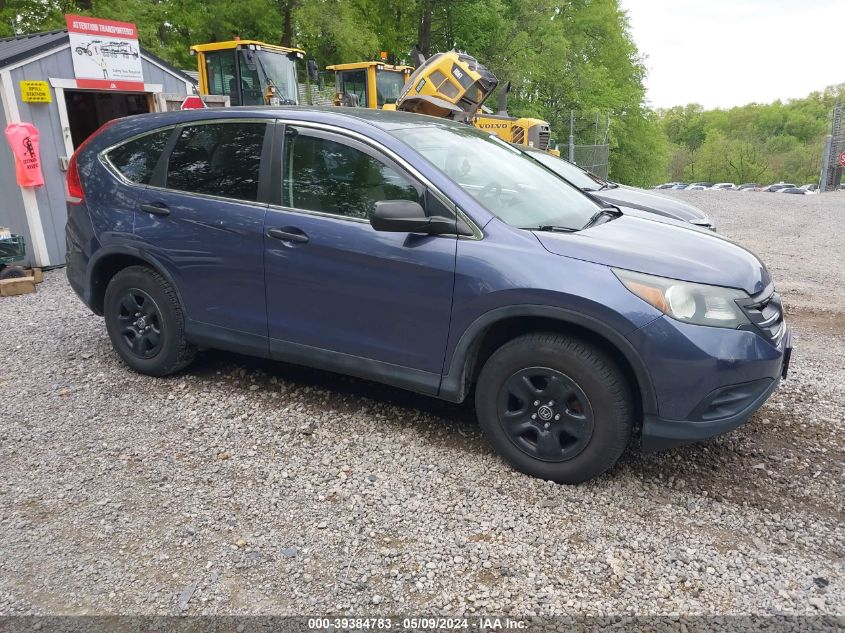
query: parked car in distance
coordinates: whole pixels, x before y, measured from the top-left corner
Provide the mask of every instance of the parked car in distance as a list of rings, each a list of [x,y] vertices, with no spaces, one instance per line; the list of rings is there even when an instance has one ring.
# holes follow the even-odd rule
[[[519,470],[547,480],[576,484],[611,469],[639,428],[645,449],[664,448],[725,432],[743,423],[768,398],[788,369],[792,338],[767,269],[755,255],[723,238],[682,223],[628,215],[602,205],[504,141],[467,125],[408,113],[349,108],[279,108],[195,109],[125,117],[104,126],[76,150],[68,164],[67,276],[72,287],[93,312],[102,316],[114,349],[128,367],[150,376],[164,376],[188,367],[199,348],[217,348],[359,376],[455,402],[472,397],[482,431],[496,451]]]
[[[739,191],[757,191],[762,187],[757,183],[742,183],[738,188]]]
[[[692,191],[708,190],[710,187],[700,184],[693,184],[685,188],[685,190]]]
[[[672,187],[672,189],[677,190],[681,190],[686,189],[689,185],[686,183],[680,183]]]
[[[736,190],[737,188],[734,183],[717,183],[708,189],[713,190]]]
[[[768,192],[776,192],[780,189],[789,188],[794,188],[796,185],[792,183],[779,182],[764,188],[763,191]]]
[[[807,193],[804,189],[796,187],[784,187],[786,188],[781,188],[775,191],[775,193],[797,194],[804,195]]]
[[[672,189],[679,185],[683,184],[684,183],[673,182],[671,183],[665,183],[655,186],[654,189],[657,190]]]
[[[521,150],[527,152],[529,156],[551,170],[572,185],[595,197],[604,203],[620,206],[623,211],[634,209],[690,223],[699,227],[715,230],[713,223],[705,213],[693,205],[645,190],[621,185],[601,179],[565,159],[550,154],[542,150],[517,146]]]
[[[813,183],[809,183],[799,187],[806,192],[804,193],[810,194],[814,194],[818,193],[818,184]]]
[[[687,188],[690,189],[694,187],[700,187],[706,189],[710,188],[714,186],[714,183],[710,182],[697,182],[689,184]]]

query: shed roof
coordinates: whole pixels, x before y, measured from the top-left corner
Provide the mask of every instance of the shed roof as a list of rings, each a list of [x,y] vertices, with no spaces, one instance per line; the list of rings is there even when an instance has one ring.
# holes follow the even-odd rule
[[[34,57],[53,48],[57,48],[70,42],[67,29],[58,30],[6,38],[0,38],[0,68],[24,61],[29,58]],[[196,80],[157,56],[142,47],[141,51],[144,56],[155,62],[183,80],[196,84]]]

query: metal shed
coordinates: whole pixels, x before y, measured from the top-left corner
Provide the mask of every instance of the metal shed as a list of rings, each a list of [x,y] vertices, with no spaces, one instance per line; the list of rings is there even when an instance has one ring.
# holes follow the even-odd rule
[[[68,160],[77,146],[92,132],[108,120],[121,116],[167,109],[167,100],[194,93],[194,81],[187,75],[144,49],[140,51],[144,82],[142,91],[125,92],[117,90],[80,89],[75,78],[70,40],[66,29],[0,40],[0,131],[13,122],[27,122],[36,125],[40,135],[41,163],[45,186],[38,188],[21,187],[16,184],[14,158],[4,137],[0,141],[5,146],[0,152],[0,225],[25,236],[28,248],[28,264],[36,266],[60,265],[65,262],[64,226],[66,221],[65,172]],[[20,81],[42,80],[50,83],[51,103],[23,102]]]

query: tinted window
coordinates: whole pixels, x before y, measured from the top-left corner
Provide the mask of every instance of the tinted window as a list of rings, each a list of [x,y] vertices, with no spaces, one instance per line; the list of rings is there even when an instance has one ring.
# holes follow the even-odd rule
[[[172,128],[137,138],[111,150],[108,154],[108,159],[123,176],[134,183],[148,184],[158,160],[172,132]]]
[[[314,211],[365,219],[372,213],[375,203],[380,200],[405,200],[420,201],[420,194],[410,180],[389,166],[370,155],[345,143],[309,135],[289,128],[286,133],[283,202],[285,206]]]
[[[167,188],[250,201],[257,200],[260,160],[266,124],[251,122],[229,122],[225,123],[184,126],[169,158],[167,178]]]

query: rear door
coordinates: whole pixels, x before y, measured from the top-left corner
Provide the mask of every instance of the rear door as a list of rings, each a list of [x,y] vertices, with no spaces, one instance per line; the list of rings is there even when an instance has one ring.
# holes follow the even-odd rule
[[[167,269],[176,282],[189,319],[207,335],[217,338],[235,338],[252,344],[256,353],[267,354],[266,336],[267,332],[263,261],[263,229],[267,204],[266,195],[259,187],[262,165],[262,156],[270,156],[273,123],[265,119],[234,119],[193,122],[177,128],[149,186],[138,196],[134,234],[140,245]]]
[[[409,199],[428,204],[424,186],[372,146],[338,133],[289,125],[285,127],[283,156],[277,156],[271,181],[282,182],[280,204],[273,204],[267,214],[266,272],[271,353],[277,358],[304,362],[432,392],[438,387],[449,327],[455,271],[456,237],[376,232],[368,221],[377,200]],[[449,212],[438,208],[438,215]]]

